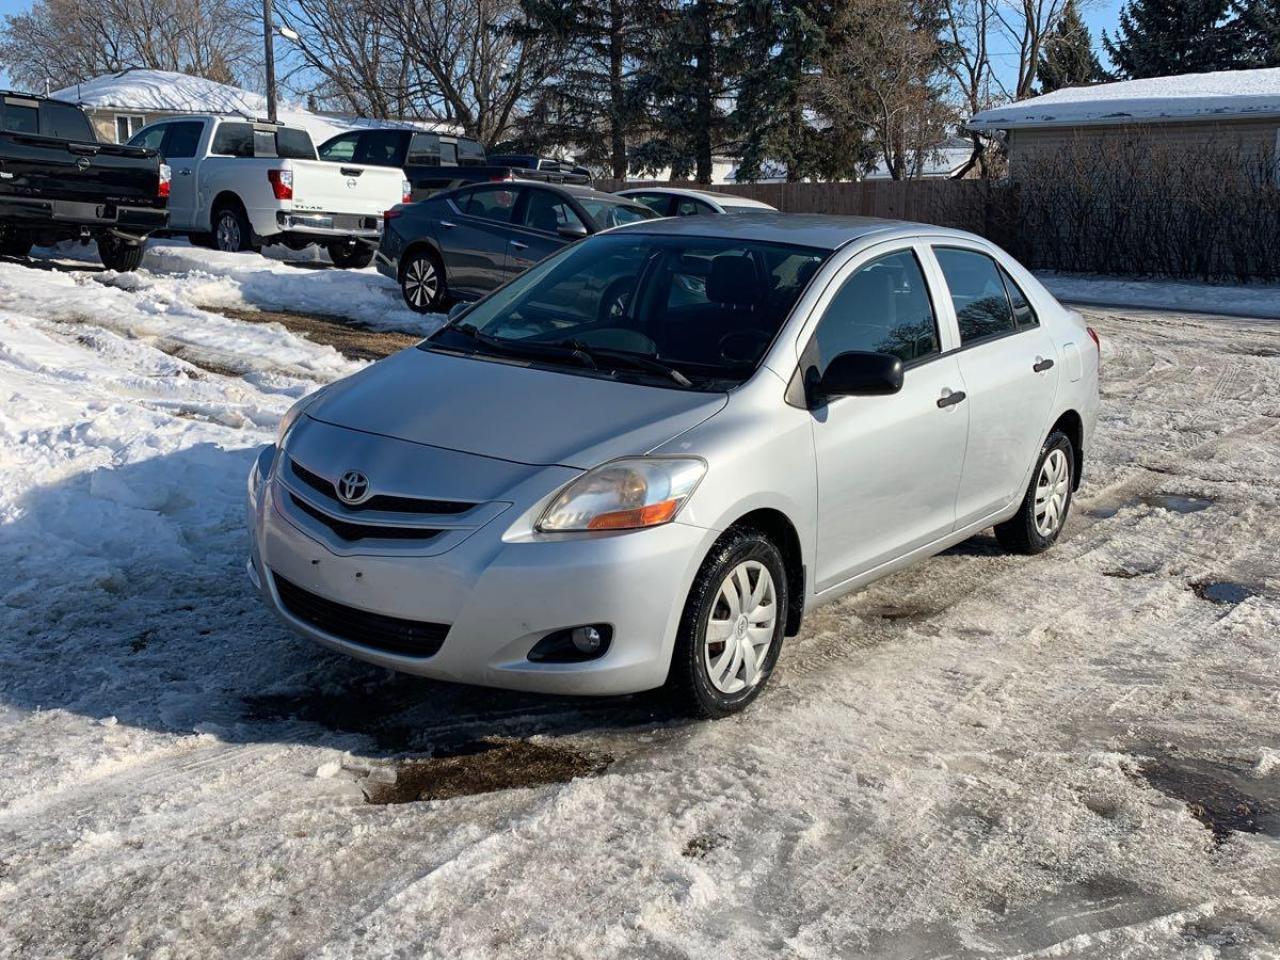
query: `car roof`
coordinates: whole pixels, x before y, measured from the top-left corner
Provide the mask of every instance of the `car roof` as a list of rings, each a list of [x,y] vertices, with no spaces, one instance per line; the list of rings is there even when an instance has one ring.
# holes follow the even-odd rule
[[[622,232],[752,240],[762,242],[782,243],[834,250],[873,234],[884,234],[886,239],[896,236],[910,236],[925,233],[930,235],[972,239],[972,234],[925,224],[877,218],[772,212],[763,212],[749,217],[706,216],[698,217],[671,217],[626,225],[610,230],[611,234]]]
[[[775,209],[770,205],[761,201],[724,192],[660,186],[651,187],[637,186],[618,191],[618,195],[626,195],[638,192],[703,199],[725,207],[734,206],[770,210]]]
[[[593,199],[617,203],[622,202],[634,204],[637,202],[629,198],[622,197],[586,186],[574,184],[552,184],[536,181],[517,180],[513,182],[521,186],[547,189],[567,194],[579,199]]]

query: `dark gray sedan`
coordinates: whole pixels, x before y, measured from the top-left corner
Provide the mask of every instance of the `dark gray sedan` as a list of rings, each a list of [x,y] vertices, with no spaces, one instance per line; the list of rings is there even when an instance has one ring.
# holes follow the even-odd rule
[[[465,187],[387,211],[381,245],[376,256],[377,270],[399,282],[407,306],[420,313],[444,310],[451,301],[478,299],[569,243],[611,227],[657,218],[658,214],[639,203],[584,187],[504,181]]]

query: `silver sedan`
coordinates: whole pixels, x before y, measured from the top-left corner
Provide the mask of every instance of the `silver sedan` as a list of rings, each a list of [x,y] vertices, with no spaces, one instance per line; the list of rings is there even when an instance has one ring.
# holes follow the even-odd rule
[[[1007,254],[977,236],[920,225],[848,218],[764,214],[651,221],[599,234],[555,255],[462,312],[429,339],[297,403],[249,475],[250,575],[268,605],[293,629],[326,646],[390,668],[446,680],[566,694],[619,694],[667,686],[693,714],[715,718],[739,710],[757,696],[808,610],[992,527],[1007,550],[1028,554],[1050,548],[1063,529],[1090,447],[1098,406],[1099,349],[1096,336]]]

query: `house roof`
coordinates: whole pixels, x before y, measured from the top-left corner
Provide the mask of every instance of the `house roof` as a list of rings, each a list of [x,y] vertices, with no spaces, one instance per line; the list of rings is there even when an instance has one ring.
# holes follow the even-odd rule
[[[966,126],[976,130],[1007,130],[1047,126],[1086,126],[1206,120],[1280,117],[1280,68],[1271,68],[1168,76],[1062,89],[1048,94],[984,111],[974,116]]]

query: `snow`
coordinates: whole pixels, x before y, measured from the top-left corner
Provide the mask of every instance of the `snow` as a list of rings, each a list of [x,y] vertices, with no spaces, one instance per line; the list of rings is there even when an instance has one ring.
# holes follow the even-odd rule
[[[981,130],[1015,129],[1026,126],[1059,125],[1083,125],[1170,120],[1197,120],[1280,116],[1280,67],[1167,76],[1061,89],[1044,95],[980,112],[966,126]]]
[[[0,955],[128,957],[942,957],[1266,958],[1280,950],[1280,838],[1274,818],[1215,842],[1190,805],[1143,776],[1152,763],[1223,771],[1235,789],[1279,809],[1280,697],[1278,335],[1274,324],[1166,313],[1087,311],[1104,347],[1105,405],[1087,476],[1063,542],[1037,559],[1007,556],[981,537],[815,613],[785,649],[769,690],[746,714],[719,723],[682,723],[651,699],[580,701],[461,688],[388,674],[296,639],[259,605],[244,577],[243,491],[250,462],[292,400],[362,366],[273,325],[239,322],[205,309],[213,301],[254,304],[262,297],[391,314],[375,274],[319,271],[161,243],[132,278],[74,262],[0,263],[0,671]],[[394,757],[496,734],[614,756],[605,773],[568,782],[401,806],[366,805],[359,782],[395,779]],[[1206,602],[1188,586],[1208,578],[1246,583],[1254,595],[1233,606]],[[1189,514],[1152,505],[1157,492],[1203,498],[1209,508]]]
[[[1089,305],[1104,305],[1149,308],[1238,317],[1280,320],[1280,284],[1215,284],[1187,281],[1155,280],[1144,278],[1122,278],[1040,272],[1036,275],[1058,299],[1066,303]]]

